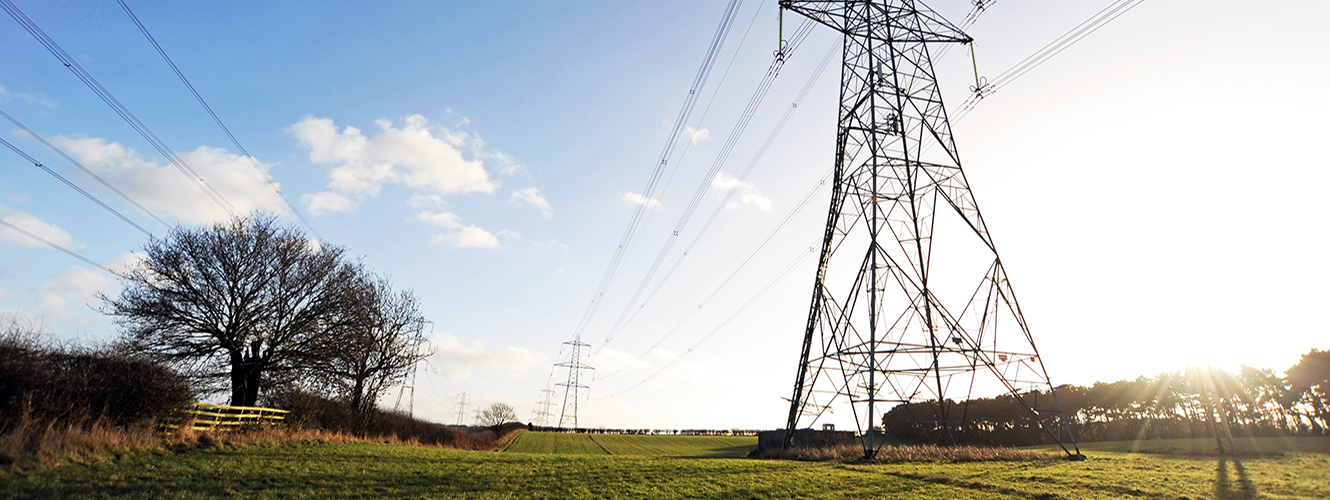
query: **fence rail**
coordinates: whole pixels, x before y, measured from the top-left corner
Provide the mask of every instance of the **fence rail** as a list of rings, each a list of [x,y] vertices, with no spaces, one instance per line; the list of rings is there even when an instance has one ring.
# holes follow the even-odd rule
[[[202,403],[190,403],[188,408],[181,410],[180,424],[165,426],[169,428],[176,428],[183,424],[193,430],[206,431],[228,429],[249,425],[272,425],[282,423],[288,414],[288,410],[260,407],[227,406]]]

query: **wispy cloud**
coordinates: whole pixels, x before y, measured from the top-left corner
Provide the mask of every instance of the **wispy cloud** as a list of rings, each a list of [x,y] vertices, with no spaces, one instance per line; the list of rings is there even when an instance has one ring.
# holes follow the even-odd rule
[[[734,208],[746,204],[750,204],[755,206],[764,211],[769,211],[771,207],[771,200],[761,194],[757,188],[750,182],[742,181],[723,172],[718,172],[712,183],[712,187],[720,191],[725,191],[733,189],[741,189],[742,191],[739,196],[739,201],[735,202],[731,202],[728,208]]]
[[[51,100],[40,93],[30,93],[12,92],[2,85],[0,85],[0,100],[8,101],[12,98],[17,98],[26,102],[47,108],[55,108],[59,106],[59,103]]]
[[[463,224],[459,216],[449,212],[436,212],[427,210],[417,214],[416,220],[444,229],[445,231],[436,233],[431,241],[436,244],[446,244],[458,248],[500,248],[501,244],[497,236],[490,232],[477,226]]]
[[[0,206],[0,219],[48,241],[80,253],[86,246],[76,241],[70,233],[55,224],[46,222],[28,213]],[[8,227],[0,227],[0,238],[28,246],[41,247],[45,244]]]
[[[630,205],[639,205],[651,208],[661,207],[661,203],[657,199],[646,197],[636,193],[628,192],[623,195],[620,200]]]
[[[540,195],[538,188],[532,187],[513,191],[508,202],[516,206],[529,206],[540,210],[546,219],[552,218],[553,210],[550,204],[544,197]]]
[[[710,133],[708,129],[695,129],[692,127],[685,127],[684,134],[685,137],[690,140],[693,145],[696,145],[700,142],[705,142],[710,140]]]

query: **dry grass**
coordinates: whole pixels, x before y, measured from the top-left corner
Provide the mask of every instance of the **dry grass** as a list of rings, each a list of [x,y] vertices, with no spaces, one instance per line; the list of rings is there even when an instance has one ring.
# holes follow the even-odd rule
[[[178,430],[163,431],[156,425],[142,424],[125,427],[106,424],[104,420],[64,424],[21,418],[19,423],[8,432],[0,434],[0,467],[11,470],[44,468],[75,463],[88,463],[117,457],[131,452],[178,451],[209,448],[241,448],[249,446],[288,443],[387,443],[413,446],[481,451],[495,451],[521,430],[515,427],[503,428],[500,436],[490,429],[479,432],[458,432],[448,443],[422,442],[415,437],[405,438],[394,435],[369,435],[359,436],[344,432],[285,426],[257,426],[230,430],[196,431],[182,425]]]
[[[906,446],[882,446],[870,462],[964,462],[1049,460],[1063,458],[1063,455],[1042,451],[1034,451],[1000,447],[910,445]],[[793,448],[786,450],[768,450],[754,456],[765,458],[810,461],[864,462],[862,446],[855,444],[846,444],[833,446],[810,448]]]

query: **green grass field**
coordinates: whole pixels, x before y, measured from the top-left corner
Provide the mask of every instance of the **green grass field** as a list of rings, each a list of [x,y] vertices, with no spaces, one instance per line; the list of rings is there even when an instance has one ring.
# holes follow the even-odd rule
[[[712,458],[742,458],[757,447],[757,438],[753,436],[666,436],[586,434],[527,432],[518,435],[503,448],[502,452],[546,454],[577,454]]]
[[[859,498],[910,498],[933,499],[970,498],[1150,498],[1154,499],[1247,498],[1330,498],[1330,454],[1294,450],[1279,456],[1227,459],[1206,455],[1098,451],[1086,445],[1089,460],[1082,462],[1054,461],[958,463],[845,464],[722,458],[687,458],[668,456],[472,452],[381,444],[312,444],[307,443],[202,450],[141,452],[86,464],[75,464],[22,473],[0,472],[0,498],[79,498],[123,497],[156,499],[210,497],[285,498]],[[658,445],[630,439],[606,448],[686,454],[728,447],[666,438]],[[1289,449],[1330,449],[1330,439],[1292,440]],[[536,441],[521,446],[546,446]],[[514,446],[532,437],[523,435]]]

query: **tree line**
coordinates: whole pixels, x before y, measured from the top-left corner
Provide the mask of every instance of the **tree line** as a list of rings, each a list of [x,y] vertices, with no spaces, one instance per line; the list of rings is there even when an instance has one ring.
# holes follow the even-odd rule
[[[102,312],[111,316],[123,332],[119,349],[159,361],[187,376],[201,393],[229,393],[232,406],[256,406],[262,392],[277,389],[307,391],[345,400],[362,419],[371,417],[381,394],[410,375],[416,363],[431,354],[423,349],[428,322],[420,311],[419,301],[410,290],[395,290],[389,278],[370,271],[342,247],[313,240],[300,230],[280,224],[273,215],[258,213],[203,227],[177,227],[145,245],[143,259],[122,275],[123,290],[115,297],[100,295]]]
[[[1051,443],[1053,437],[1040,427],[1038,417],[1057,434],[1056,409],[1064,411],[1071,431],[1079,442],[1184,438],[1212,438],[1217,435],[1248,436],[1330,436],[1330,351],[1311,350],[1281,376],[1271,370],[1242,366],[1236,373],[1212,367],[1199,367],[1130,380],[1097,383],[1092,386],[1065,385],[1056,388],[1055,399],[1043,391],[1024,392],[1018,397],[1010,394],[958,403],[948,401],[947,431],[958,444],[1017,446]],[[897,406],[883,415],[882,425],[888,436],[905,441],[932,441],[939,437],[939,406],[931,402]]]

